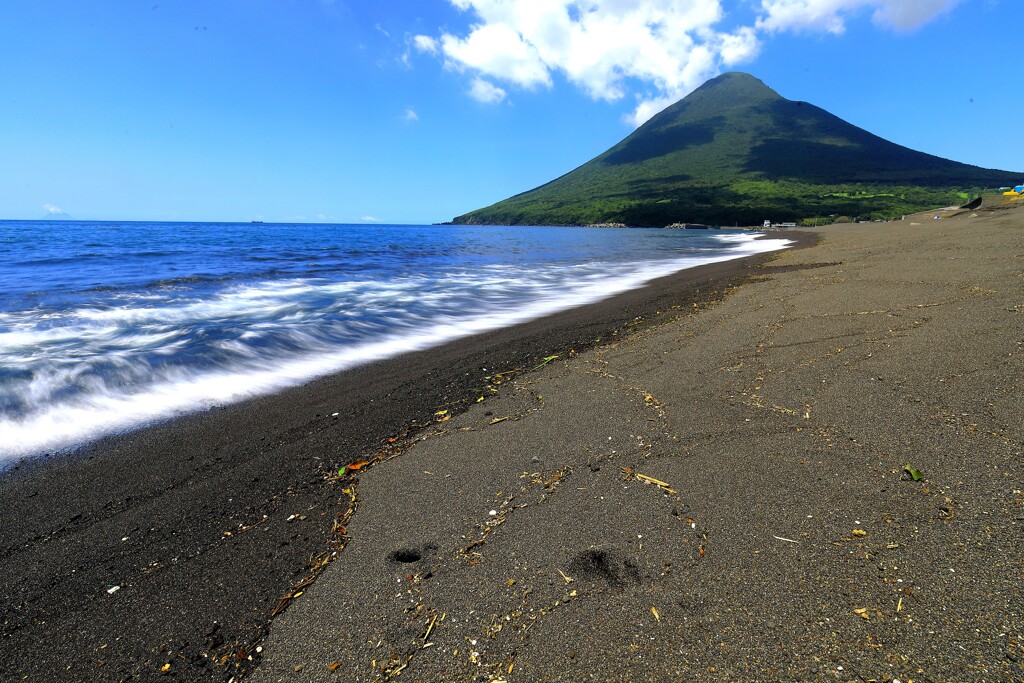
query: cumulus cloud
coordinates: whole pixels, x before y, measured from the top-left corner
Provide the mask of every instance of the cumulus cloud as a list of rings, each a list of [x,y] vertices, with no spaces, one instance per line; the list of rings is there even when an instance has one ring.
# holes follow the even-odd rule
[[[50,203],[46,203],[41,206],[45,210],[50,214],[62,214],[64,213],[61,208]]]
[[[470,15],[471,26],[464,32],[413,36],[416,50],[442,58],[447,68],[473,76],[469,94],[482,102],[501,102],[507,93],[498,83],[528,90],[552,87],[556,75],[563,77],[597,100],[617,101],[633,93],[638,103],[629,120],[637,126],[662,108],[684,96],[712,76],[756,59],[765,35],[778,32],[807,30],[842,33],[847,18],[870,11],[876,25],[908,31],[953,8],[961,0],[759,0],[753,25],[723,28],[729,17],[725,7],[747,7],[741,0],[448,0],[451,4]]]
[[[419,120],[419,117],[415,110],[410,107],[407,107],[403,115],[403,120],[410,122],[414,122]]]
[[[633,82],[643,83],[651,92],[641,98],[632,118],[638,123],[656,111],[655,104],[678,99],[725,67],[748,61],[757,55],[759,43],[753,27],[731,32],[715,30],[726,14],[718,0],[452,0],[454,6],[473,14],[476,20],[465,35],[442,34],[436,46],[450,69],[470,71],[476,77],[469,93],[482,101],[500,102],[506,92],[494,84],[495,80],[526,89],[552,87],[554,74],[562,75],[593,98],[614,102],[628,95]],[[423,41],[425,52],[431,44]]]
[[[379,219],[373,216],[369,215],[364,215],[361,217],[361,221],[366,222],[379,222]]]
[[[877,25],[902,31],[910,31],[953,9],[961,0],[761,0],[762,14],[757,23],[758,28],[768,31],[802,30],[821,31],[840,34],[845,31],[846,19],[866,10],[872,10],[872,19]]]
[[[489,104],[498,103],[505,99],[506,95],[506,91],[481,78],[478,77],[473,80],[469,93],[471,97],[481,102]]]
[[[543,85],[548,86],[551,82],[548,65],[543,61],[534,46],[513,27],[503,23],[491,23],[474,27],[469,36],[461,39],[449,34],[442,35],[441,44],[449,65],[454,68],[470,67],[487,75],[501,78],[527,88]]]

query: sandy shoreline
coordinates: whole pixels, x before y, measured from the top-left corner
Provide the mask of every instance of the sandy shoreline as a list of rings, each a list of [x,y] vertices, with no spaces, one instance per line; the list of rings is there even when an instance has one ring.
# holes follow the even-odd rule
[[[1019,546],[1024,513],[1024,298],[1024,211],[1017,209],[942,219],[818,229],[820,244],[688,271],[605,302],[353,371],[294,390],[96,444],[79,457],[7,472],[0,481],[1,680],[182,680],[329,681],[739,680],[1024,681],[1024,554]],[[325,478],[335,467],[375,454],[390,458],[341,481]],[[344,539],[348,543],[312,584],[304,585],[313,566]],[[903,469],[907,463],[924,474],[916,483]],[[272,621],[282,595],[295,595]]]
[[[324,575],[275,621],[254,681],[500,681],[831,680],[852,681],[1024,681],[1024,554],[1020,546],[1024,507],[1024,323],[1024,211],[1014,209],[932,220],[825,228],[820,245],[785,253],[717,306],[658,324],[504,383],[483,404],[434,427],[401,456],[363,473],[352,488],[360,507],[347,526],[350,543]],[[924,476],[915,482],[906,465]]]
[[[345,482],[324,478],[339,467],[391,446],[414,424],[430,424],[438,407],[448,407],[453,416],[475,399],[486,375],[539,365],[546,356],[584,350],[597,343],[707,304],[750,277],[754,267],[772,257],[764,255],[688,270],[608,300],[529,323],[349,371],[305,386],[95,443],[74,457],[23,465],[0,475],[0,507],[6,514],[0,532],[0,643],[2,680],[146,680],[163,672],[182,680],[221,680],[249,670],[261,657],[253,651],[280,603],[342,540],[334,524],[351,506]]]

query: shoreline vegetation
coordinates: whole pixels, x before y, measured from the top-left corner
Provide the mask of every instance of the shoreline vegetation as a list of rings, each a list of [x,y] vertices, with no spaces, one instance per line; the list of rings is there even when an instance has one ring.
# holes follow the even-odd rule
[[[1019,519],[1024,515],[1020,407],[1024,402],[1019,294],[1024,208],[1010,205],[883,224],[843,225],[790,233],[798,248],[688,270],[600,303],[349,371],[298,388],[98,442],[70,458],[31,462],[0,474],[2,581],[0,668],[10,680],[112,681],[133,679],[378,681],[401,675],[412,680],[786,680],[1012,680],[1023,676],[1024,630]]]
[[[993,188],[971,188],[970,192],[959,192],[942,198],[955,201],[950,205],[937,208],[935,204],[928,204],[928,208],[913,207],[913,211],[890,217],[879,217],[875,214],[868,214],[867,217],[842,215],[816,216],[790,221],[766,219],[770,224],[733,225],[711,224],[692,222],[675,222],[663,225],[648,226],[618,222],[572,223],[541,223],[540,225],[555,227],[624,228],[654,227],[664,229],[717,230],[723,229],[741,230],[757,232],[823,227],[836,224],[861,223],[888,223],[904,221],[918,215],[940,215],[976,210],[980,208],[987,210],[1009,206],[1005,193]],[[438,226],[477,225],[525,225],[525,223],[483,222],[460,222],[456,220],[433,224]],[[765,211],[775,216],[789,214],[784,211]],[[1016,195],[1008,201],[1018,201],[1021,195]]]

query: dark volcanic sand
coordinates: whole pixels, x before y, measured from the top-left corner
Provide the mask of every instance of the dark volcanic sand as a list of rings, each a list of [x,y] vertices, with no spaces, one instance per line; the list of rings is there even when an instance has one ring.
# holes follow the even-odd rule
[[[310,565],[332,549],[334,520],[349,508],[344,482],[328,477],[341,466],[376,453],[417,424],[427,424],[439,407],[451,406],[453,414],[471,403],[488,374],[535,366],[546,356],[582,350],[624,332],[642,328],[721,297],[726,289],[747,280],[754,267],[772,257],[760,256],[685,271],[604,302],[345,372],[292,390],[195,415],[92,444],[76,455],[22,464],[0,478],[0,639],[0,680],[91,681],[152,680],[163,672],[177,680],[223,680],[247,671],[261,658],[254,648],[265,636],[279,598],[310,573]]]
[[[561,358],[502,384],[483,403],[427,430],[402,454],[360,475],[354,489],[360,507],[346,528],[351,540],[322,576],[273,623],[252,683],[422,681],[532,682],[795,681],[1024,681],[1024,552],[1021,548],[1024,495],[1024,213],[1021,209],[821,229],[821,244],[784,253],[720,303]],[[906,465],[924,475],[914,482]]]

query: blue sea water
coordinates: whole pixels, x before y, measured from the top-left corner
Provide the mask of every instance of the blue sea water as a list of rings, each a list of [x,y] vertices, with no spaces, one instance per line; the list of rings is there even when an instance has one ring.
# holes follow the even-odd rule
[[[745,232],[578,228],[381,225],[0,221],[0,467],[26,455],[72,448],[101,435],[287,387],[346,368],[593,302],[689,267],[786,247],[786,239],[759,239]]]

